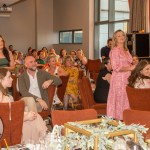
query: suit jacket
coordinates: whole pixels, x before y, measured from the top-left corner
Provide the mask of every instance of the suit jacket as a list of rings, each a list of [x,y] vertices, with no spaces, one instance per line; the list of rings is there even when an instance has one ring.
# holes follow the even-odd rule
[[[42,86],[43,83],[48,80],[53,80],[53,84],[57,86],[61,84],[62,84],[62,83],[61,79],[57,77],[52,75],[45,71],[40,69],[36,69],[38,70],[37,73],[37,79],[39,87],[39,88],[41,95],[42,99],[45,100],[49,107],[49,102],[48,93],[47,89],[43,89]],[[27,71],[26,71],[18,77],[18,82],[19,92],[21,93],[22,97],[33,97],[35,100],[35,102],[38,97],[30,93],[29,94],[30,82],[29,77],[27,73]]]

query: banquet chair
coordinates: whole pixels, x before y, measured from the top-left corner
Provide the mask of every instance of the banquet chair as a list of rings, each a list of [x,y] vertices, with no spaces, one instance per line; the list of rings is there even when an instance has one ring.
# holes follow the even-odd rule
[[[47,118],[49,115],[50,117],[52,105],[53,101],[54,93],[55,95],[56,86],[52,85],[51,84],[48,88],[48,92],[49,102],[49,108],[51,109],[45,110],[41,110],[43,111],[38,113],[43,117],[41,118]]]
[[[91,84],[89,78],[88,78],[84,76],[78,83],[79,91],[81,98],[82,104],[84,109],[88,109],[90,108],[94,109],[100,114],[106,114],[106,110],[107,104],[105,103],[96,103],[94,100],[93,92],[92,91]]]
[[[61,81],[62,79],[62,84],[58,86],[57,87],[57,95],[61,102],[63,102],[64,97],[67,85],[69,79],[69,75],[65,76],[60,76]]]
[[[128,86],[127,85],[126,89],[129,102],[130,108],[131,109],[128,109],[124,110],[123,115],[123,120],[126,124],[130,124],[134,123],[138,124],[145,125],[145,127],[150,128],[150,97],[150,88],[144,89],[139,89]],[[147,134],[146,132],[146,136],[150,137],[150,130],[148,130]]]
[[[143,125],[147,128],[150,128],[150,111],[145,111],[141,110],[143,111],[139,110],[127,109],[125,111],[124,109],[123,116],[123,120],[127,125],[134,124],[138,124]],[[145,138],[149,137],[147,138],[150,139],[150,131],[149,129],[145,136]]]
[[[64,125],[64,123],[78,121],[88,120],[93,119],[97,119],[98,114],[97,113],[94,109],[85,109],[83,110],[75,110],[71,111],[61,110],[53,110],[51,113],[52,120],[52,124],[53,126],[56,125]]]
[[[8,145],[10,146],[11,145],[19,144],[21,143],[22,131],[23,123],[24,113],[24,109],[25,105],[23,101],[14,101],[16,102],[6,103],[0,103],[0,116],[2,119],[4,126],[4,130],[1,139],[1,145],[2,147],[6,147],[4,140],[4,139],[6,140]]]
[[[97,80],[99,73],[97,73],[93,72],[92,74],[94,82],[95,82],[96,85],[97,81]]]
[[[145,89],[139,89],[128,86],[127,85],[126,89],[129,102],[130,108],[134,110],[137,110],[150,111],[150,88],[148,89],[149,88]]]
[[[21,94],[20,93],[17,89],[17,78],[19,78],[15,75],[10,76],[12,77],[13,81],[12,82],[12,88],[13,86],[12,91],[13,96],[12,94],[13,97],[15,102],[16,101],[19,100],[21,98]]]
[[[82,79],[82,78],[84,75],[84,71],[83,70],[79,70],[79,74],[78,79]]]
[[[94,60],[88,59],[86,66],[87,74],[89,74],[88,78],[89,76],[92,80],[93,78],[93,73],[99,73],[101,67],[101,63],[100,59],[96,59]]]

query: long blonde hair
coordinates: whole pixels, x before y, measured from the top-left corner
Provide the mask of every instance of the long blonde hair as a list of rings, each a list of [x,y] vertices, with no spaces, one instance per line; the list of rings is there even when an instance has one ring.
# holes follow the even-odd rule
[[[127,44],[127,39],[125,34],[122,30],[118,29],[120,30],[115,31],[113,35],[112,41],[112,45],[111,48],[113,48],[117,46],[117,36],[116,36],[118,32],[122,32],[123,33],[125,37],[125,41],[123,46],[124,48],[124,50],[128,51]]]

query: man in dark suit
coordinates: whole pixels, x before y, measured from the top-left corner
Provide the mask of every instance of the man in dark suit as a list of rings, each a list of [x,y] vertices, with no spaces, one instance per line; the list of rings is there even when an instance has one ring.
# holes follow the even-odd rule
[[[110,37],[107,41],[107,45],[106,46],[101,48],[101,54],[102,60],[105,58],[109,57],[110,49],[111,51],[112,39]]]
[[[27,105],[28,111],[40,112],[42,109],[46,110],[51,108],[49,108],[49,104],[48,93],[47,88],[52,84],[56,85],[56,86],[61,84],[62,83],[60,78],[57,77],[52,75],[45,71],[40,69],[37,69],[37,63],[34,57],[30,56],[28,56],[25,58],[25,62],[26,70],[23,74],[19,76],[18,81],[19,92],[20,92],[22,96],[22,100],[24,100],[26,107]]]

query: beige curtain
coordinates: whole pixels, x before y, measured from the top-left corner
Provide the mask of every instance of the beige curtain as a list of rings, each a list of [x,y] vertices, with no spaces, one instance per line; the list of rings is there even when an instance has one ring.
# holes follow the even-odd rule
[[[130,0],[130,5],[129,3],[130,9],[130,19],[129,28],[129,32],[132,33],[133,31],[137,31],[142,30],[146,31],[146,16],[147,0]]]

